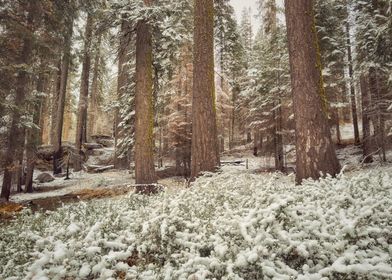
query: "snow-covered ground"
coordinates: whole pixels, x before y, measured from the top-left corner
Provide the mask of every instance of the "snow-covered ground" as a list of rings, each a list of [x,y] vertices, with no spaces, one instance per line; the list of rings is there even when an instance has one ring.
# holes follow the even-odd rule
[[[129,185],[134,184],[134,180],[128,171],[123,171],[117,170],[108,172],[91,174],[83,172],[72,173],[69,180],[64,180],[64,178],[57,178],[53,181],[48,183],[42,183],[38,185],[41,191],[33,193],[16,193],[10,197],[10,201],[19,203],[41,198],[53,197],[60,196],[84,189],[103,187],[117,186],[129,184]],[[38,176],[41,172],[36,171],[34,176]],[[53,190],[45,191],[45,188],[51,189],[56,188]]]
[[[121,197],[69,204],[53,212],[32,214],[27,210],[9,224],[0,228],[0,279],[392,279],[392,166],[380,167],[340,174],[337,178],[327,178],[316,182],[309,180],[301,186],[294,186],[294,177],[280,174],[255,174],[254,170],[224,165],[222,173],[207,174],[196,181],[191,188],[170,189],[156,196],[149,197],[132,194]]]

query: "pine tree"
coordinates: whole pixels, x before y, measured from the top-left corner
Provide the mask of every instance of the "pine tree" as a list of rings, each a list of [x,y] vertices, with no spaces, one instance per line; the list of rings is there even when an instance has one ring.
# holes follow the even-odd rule
[[[375,145],[375,153],[379,154],[382,161],[386,161],[386,132],[388,128],[386,126],[386,120],[392,116],[387,110],[392,102],[391,85],[387,83],[392,69],[390,62],[392,58],[392,53],[390,50],[392,43],[390,32],[392,30],[391,17],[391,5],[387,1],[376,0],[367,2],[354,2],[353,5],[356,17],[356,26],[355,33],[357,56],[357,72],[361,72],[363,88],[362,97],[362,102],[366,107],[362,108],[374,129],[374,135],[370,138]],[[371,143],[364,143],[364,160],[369,157]]]
[[[145,18],[137,22],[136,31],[136,83],[135,106],[135,170],[136,184],[140,184],[147,185],[156,183],[156,178],[154,164],[154,121],[153,100],[152,49],[152,30],[150,25]],[[137,192],[154,192],[152,187],[138,186]],[[146,0],[144,2],[147,7],[152,6],[152,1]]]
[[[194,49],[193,57],[194,61],[193,78],[192,122],[192,146],[191,177],[194,178],[204,171],[213,171],[220,165],[219,154],[219,146],[217,136],[216,112],[214,79],[214,51],[213,28],[214,17],[213,4],[213,0],[196,0],[194,10]]]
[[[25,103],[27,96],[28,86],[31,78],[27,68],[26,67],[31,67],[32,57],[34,46],[32,34],[24,34],[21,39],[22,41],[21,48],[17,62],[20,65],[26,65],[17,72],[15,99],[15,108],[12,113],[11,124],[8,137],[7,150],[4,162],[4,171],[2,188],[1,193],[1,197],[7,200],[9,199],[11,188],[11,177],[14,167],[14,156],[24,145],[24,129],[19,126],[21,119],[22,111],[25,107]],[[37,27],[36,22],[38,17],[39,3],[37,0],[29,2],[26,6],[24,12],[27,13],[24,24],[27,30],[33,33]]]
[[[86,132],[87,120],[88,103],[89,89],[89,81],[91,62],[91,43],[93,35],[93,14],[89,11],[87,14],[87,18],[85,30],[85,36],[82,68],[81,81],[79,101],[77,119],[76,135],[75,144],[77,156],[75,158],[74,165],[73,167],[76,172],[82,170],[81,159],[81,152],[82,144],[86,142],[87,138]]]
[[[61,165],[62,155],[62,138],[64,115],[64,111],[67,88],[68,75],[71,57],[71,48],[73,31],[73,27],[75,15],[74,4],[71,0],[64,3],[69,8],[64,10],[68,12],[64,17],[64,22],[65,26],[63,42],[64,46],[62,55],[61,64],[59,71],[59,81],[58,94],[56,99],[54,105],[56,109],[53,113],[55,116],[54,122],[53,141],[54,148],[53,163],[53,173],[57,174],[61,173],[62,169]]]
[[[314,5],[312,0],[301,0],[295,1],[286,0],[285,4],[286,20],[288,39],[294,109],[296,137],[296,181],[299,185],[305,178],[311,178],[316,179],[320,177],[320,173],[326,174],[335,175],[339,172],[340,167],[331,138],[330,131],[325,110],[325,96],[324,87],[321,72],[321,65],[314,16]]]

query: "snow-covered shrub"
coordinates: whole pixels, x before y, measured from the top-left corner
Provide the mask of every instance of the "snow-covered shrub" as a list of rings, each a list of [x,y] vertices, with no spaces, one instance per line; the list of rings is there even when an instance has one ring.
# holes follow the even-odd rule
[[[115,279],[120,276],[129,279],[390,279],[392,275],[392,189],[391,167],[377,170],[364,171],[318,181],[307,181],[301,186],[294,186],[292,178],[274,174],[262,176],[243,172],[225,172],[199,178],[191,188],[165,192],[157,196],[147,197],[131,194],[126,197],[71,204],[49,213],[32,213],[27,211],[11,223],[0,228],[0,279]]]

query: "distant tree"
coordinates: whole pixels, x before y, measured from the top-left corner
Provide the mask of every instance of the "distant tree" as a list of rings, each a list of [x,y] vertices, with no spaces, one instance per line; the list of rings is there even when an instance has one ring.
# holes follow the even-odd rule
[[[58,174],[62,172],[61,162],[62,160],[62,138],[64,119],[64,112],[68,78],[71,55],[71,49],[73,30],[76,8],[75,4],[72,0],[68,0],[61,4],[65,6],[63,12],[65,12],[64,19],[64,28],[62,57],[59,70],[58,85],[58,92],[57,97],[54,101],[54,107],[56,110],[52,112],[55,117],[51,118],[54,122],[53,129],[53,143],[54,148],[53,163],[53,173]]]
[[[215,14],[214,19],[215,23],[214,28],[215,50],[216,56],[215,55],[216,67],[218,72],[216,86],[218,134],[219,134],[221,151],[223,151],[225,144],[226,135],[228,135],[229,148],[233,147],[235,135],[235,127],[238,117],[238,91],[244,73],[245,61],[244,48],[235,16],[234,10],[229,0],[214,0],[214,6]]]
[[[252,20],[251,9],[249,6],[248,8],[244,8],[242,11],[240,23],[239,28],[239,32],[241,37],[242,43],[243,48],[244,46],[245,55],[246,67],[248,68],[251,60],[253,44],[253,39]]]
[[[321,71],[321,64],[316,31],[314,15],[314,2],[311,0],[301,0],[295,1],[285,0],[285,8],[288,39],[294,109],[296,140],[296,181],[299,185],[304,179],[309,178],[317,179],[322,175],[319,173],[335,175],[339,172],[340,166],[335,153],[334,145],[331,139],[330,129],[327,121],[324,86]]]
[[[77,120],[76,135],[75,144],[77,156],[75,158],[73,167],[76,172],[82,170],[81,152],[82,144],[86,142],[87,138],[87,116],[88,106],[89,86],[89,82],[91,63],[91,48],[93,33],[93,14],[89,11],[87,14],[87,19],[85,28],[83,58],[81,79],[80,92],[78,109]]]
[[[355,33],[356,51],[357,52],[356,59],[357,72],[361,73],[362,81],[362,102],[363,106],[362,111],[365,112],[365,119],[369,119],[369,126],[373,128],[373,135],[370,135],[369,142],[363,144],[365,160],[370,152],[369,147],[374,146],[374,153],[378,153],[382,161],[386,161],[386,149],[388,148],[387,131],[392,128],[388,123],[392,116],[390,109],[392,102],[392,88],[391,79],[392,67],[390,62],[392,61],[392,40],[390,35],[392,31],[392,8],[390,2],[383,0],[376,0],[372,1],[352,1],[356,23]]]

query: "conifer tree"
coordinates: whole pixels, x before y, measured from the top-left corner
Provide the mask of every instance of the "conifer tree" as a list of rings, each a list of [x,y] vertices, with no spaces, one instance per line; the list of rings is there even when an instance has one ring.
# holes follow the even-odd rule
[[[142,19],[137,23],[136,30],[136,83],[135,106],[135,170],[136,184],[142,184],[146,185],[156,183],[156,179],[154,163],[154,110],[153,97],[152,50],[152,31],[150,23],[146,19]],[[154,190],[150,189],[148,190],[143,186],[137,188],[139,192],[149,192]],[[151,0],[143,0],[147,8],[153,4]]]
[[[339,172],[340,167],[331,138],[330,129],[327,120],[325,105],[325,95],[323,81],[321,73],[321,64],[314,15],[314,2],[311,0],[301,0],[295,1],[285,0],[285,8],[289,50],[294,111],[296,139],[296,181],[299,185],[304,179],[311,178],[316,179],[320,177],[320,174],[329,174],[333,176]]]
[[[194,62],[193,77],[192,125],[192,149],[191,172],[191,177],[194,178],[204,171],[213,171],[220,165],[219,154],[219,147],[217,135],[216,113],[214,79],[214,44],[213,33],[214,13],[212,0],[196,0],[194,10],[194,43],[193,58]]]

